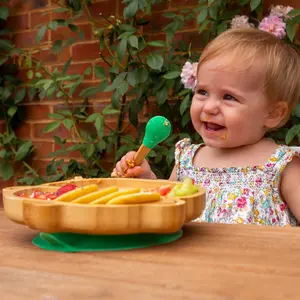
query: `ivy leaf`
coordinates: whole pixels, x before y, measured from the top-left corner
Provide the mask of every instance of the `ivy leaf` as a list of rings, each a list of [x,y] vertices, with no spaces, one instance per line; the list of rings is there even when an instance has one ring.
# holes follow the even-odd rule
[[[125,19],[133,17],[137,12],[138,8],[138,1],[140,0],[134,0],[132,1],[131,1],[129,5],[124,8],[123,14]]]
[[[217,28],[217,34],[219,35],[225,31],[227,30],[227,24],[226,23],[222,23],[218,25]]]
[[[296,125],[293,126],[293,127],[289,129],[286,135],[285,140],[285,141],[287,145],[291,143],[296,136],[300,133],[300,124]]]
[[[17,151],[15,158],[15,161],[20,161],[24,159],[30,152],[32,150],[33,146],[31,141],[26,141],[28,142],[23,143],[19,148]]]
[[[216,5],[212,6],[209,8],[209,10],[210,16],[215,20],[217,20],[218,16],[218,9]]]
[[[16,104],[24,100],[24,99],[26,95],[26,88],[22,88],[19,90],[18,91],[15,97],[15,102],[14,100],[15,104]]]
[[[0,161],[0,175],[4,181],[8,180],[12,177],[14,173],[14,168],[13,170],[12,164],[5,161]]]
[[[197,24],[201,24],[207,17],[208,13],[207,7],[202,7],[202,8],[199,14],[198,15],[197,20]]]
[[[4,20],[8,20],[7,19],[9,15],[9,11],[7,6],[3,6],[1,7],[0,8],[0,19]]]
[[[63,41],[61,40],[57,40],[53,43],[52,47],[52,51],[56,54],[59,52],[63,44]]]
[[[251,10],[252,11],[253,11],[260,5],[261,1],[262,0],[251,0],[250,4]]]
[[[32,70],[28,70],[27,73],[27,75],[28,79],[32,79],[34,74],[33,75],[33,71]]]
[[[84,71],[84,75],[90,75],[92,71],[92,67],[89,67]]]
[[[114,108],[118,108],[120,104],[120,98],[121,96],[118,90],[116,90],[112,95],[111,99],[111,103]]]
[[[128,73],[127,78],[126,78],[128,83],[132,86],[134,86],[132,87],[136,86],[137,82],[136,78],[137,74],[136,68],[134,71]]]
[[[169,72],[163,76],[163,78],[168,79],[174,79],[180,76],[181,72],[182,71],[171,71],[173,72]]]
[[[96,77],[101,79],[105,79],[107,78],[106,73],[104,68],[99,66],[95,66],[95,75]]]
[[[97,130],[98,137],[102,138],[104,134],[104,116],[99,114],[98,115],[96,118],[95,122],[95,126]]]
[[[46,25],[42,25],[44,26],[41,26],[37,33],[36,38],[37,43],[40,43],[43,38],[45,34],[47,29]]]
[[[66,128],[66,129],[70,131],[70,130],[72,127],[74,123],[73,122],[71,119],[64,119],[62,122]]]
[[[88,144],[87,147],[87,157],[89,158],[94,154],[95,150],[95,145],[93,144]]]
[[[295,36],[296,30],[295,25],[291,20],[287,20],[286,24],[286,28],[287,36],[289,37],[290,41],[293,41]]]
[[[106,115],[113,114],[118,114],[121,112],[117,109],[111,108],[110,106],[106,106],[102,112],[102,114]]]
[[[138,39],[135,35],[131,35],[128,40],[130,45],[135,48],[137,49],[139,48],[138,43]]]
[[[165,85],[157,92],[156,97],[156,98],[158,105],[160,105],[164,104],[164,103],[167,99],[168,93],[168,89],[166,85]]]
[[[118,91],[122,96],[125,95],[129,87],[128,83],[125,81],[123,81],[120,85],[118,89]]]
[[[87,119],[86,118],[86,122],[95,122],[96,119],[99,114],[100,113],[94,113],[90,115],[89,115]]]
[[[9,108],[7,112],[8,116],[10,116],[12,118],[15,114],[17,111],[17,107],[16,106],[13,106],[9,107]]]
[[[156,47],[166,47],[167,45],[167,43],[162,41],[156,40],[158,41],[151,41],[147,42],[148,47],[149,46]]]
[[[164,60],[162,56],[157,54],[152,54],[147,57],[147,65],[151,68],[155,70],[160,70],[163,64]]]
[[[127,49],[127,44],[128,38],[126,37],[124,37],[121,41],[117,49],[118,55],[121,61],[124,57]]]
[[[60,122],[56,121],[53,122],[49,123],[45,126],[45,127],[43,131],[44,133],[48,133],[53,131],[59,127],[60,126]]]
[[[187,95],[186,95],[182,102],[180,106],[180,114],[183,115],[188,108],[190,103],[190,94],[189,94]]]

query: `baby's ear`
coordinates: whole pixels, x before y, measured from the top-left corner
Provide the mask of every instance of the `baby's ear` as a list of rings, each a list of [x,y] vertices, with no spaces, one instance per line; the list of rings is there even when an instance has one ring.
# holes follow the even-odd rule
[[[281,124],[281,123],[285,118],[288,112],[288,106],[287,102],[283,101],[279,101],[274,105],[276,106],[270,106],[270,110],[269,114],[266,119],[265,123],[265,127],[269,129],[275,128]]]

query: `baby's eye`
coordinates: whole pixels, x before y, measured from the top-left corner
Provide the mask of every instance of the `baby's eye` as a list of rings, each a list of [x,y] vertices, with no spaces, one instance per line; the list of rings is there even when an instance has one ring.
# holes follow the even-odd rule
[[[229,94],[225,94],[224,96],[224,100],[235,100],[237,99]]]
[[[206,96],[208,95],[207,91],[203,90],[204,89],[200,89],[196,92],[201,95]]]

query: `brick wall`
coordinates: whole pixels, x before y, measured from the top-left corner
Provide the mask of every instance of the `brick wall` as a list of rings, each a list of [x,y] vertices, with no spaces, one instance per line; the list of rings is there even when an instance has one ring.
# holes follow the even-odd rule
[[[35,40],[37,24],[49,22],[53,19],[66,17],[63,13],[51,13],[43,15],[44,12],[52,9],[57,6],[49,0],[9,0],[12,15],[9,19],[9,24],[13,31],[11,36],[15,44],[21,48],[30,48],[37,46]],[[27,102],[25,106],[26,118],[26,122],[17,130],[17,134],[20,138],[31,139],[36,147],[36,149],[33,160],[33,166],[43,171],[50,160],[45,157],[47,153],[56,150],[52,137],[53,134],[43,134],[43,128],[49,121],[46,115],[62,108],[63,103],[58,101],[44,101]],[[93,39],[92,29],[86,17],[82,17],[77,22],[79,26],[85,33],[85,42],[80,41],[59,55],[55,55],[49,51],[44,52],[39,56],[50,68],[61,67],[71,55],[73,58],[73,63],[70,69],[70,73],[81,73],[89,66],[95,64],[95,58],[99,65],[104,64],[99,61],[99,48],[98,41]],[[171,4],[166,4],[156,5],[154,14],[151,18],[153,24],[149,30],[155,35],[161,35],[160,28],[164,25],[165,19],[161,17],[163,11],[181,9],[185,7],[194,7],[198,2],[198,0],[173,0]],[[121,17],[123,9],[122,0],[94,0],[93,3],[92,13],[93,17],[101,21],[99,15],[100,11],[104,15],[115,15]],[[177,37],[188,42],[192,42],[195,48],[202,43],[197,33],[196,22],[189,22]],[[49,44],[53,41],[67,37],[72,34],[70,30],[64,29],[56,32],[50,31],[46,34],[42,42],[43,46]],[[102,93],[95,96],[91,102],[91,111],[101,109],[105,104],[109,102],[109,96]],[[300,7],[300,0],[265,0],[265,6],[267,7],[272,4],[280,4],[291,5],[295,7]],[[91,86],[97,82],[93,73],[84,83],[84,87]],[[54,134],[64,137],[68,137],[66,130],[59,128]],[[4,183],[0,181],[0,191],[3,187],[15,184],[14,180]],[[20,76],[25,76],[25,70],[20,70]],[[0,131],[4,132],[4,126],[0,122]],[[73,153],[74,157],[78,158],[78,153]]]

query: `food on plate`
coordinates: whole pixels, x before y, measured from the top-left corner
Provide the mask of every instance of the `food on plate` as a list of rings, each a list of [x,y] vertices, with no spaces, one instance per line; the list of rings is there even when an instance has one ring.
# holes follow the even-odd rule
[[[100,198],[111,194],[119,190],[118,189],[116,186],[111,186],[113,187],[110,187],[98,190],[98,191],[86,194],[83,196],[76,198],[75,199],[71,201],[71,203],[84,204],[86,204],[96,200]]]
[[[108,195],[100,198],[90,203],[91,204],[105,204],[112,199],[119,196],[131,194],[138,193],[140,192],[140,189],[138,188],[134,188],[130,189],[127,189],[120,191],[115,192]]]
[[[159,193],[153,192],[150,192],[146,193],[138,193],[134,194],[124,195],[114,198],[106,203],[109,204],[136,204],[150,202],[158,201],[161,199],[161,195]]]
[[[194,184],[192,179],[188,178],[185,178],[183,182],[181,183],[176,184],[174,188],[172,189],[170,193],[168,193],[168,197],[179,197],[188,196],[198,192],[199,190],[198,186]]]
[[[78,187],[74,184],[67,184],[63,186],[58,189],[55,194],[56,194],[56,197],[58,197],[64,194],[77,188]]]
[[[98,186],[94,184],[93,184],[82,187],[76,188],[76,189],[66,193],[56,198],[56,201],[69,202],[70,202],[76,198],[80,197],[93,192],[98,191]]]

